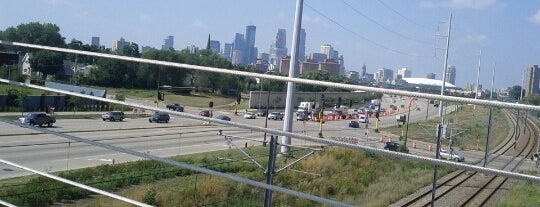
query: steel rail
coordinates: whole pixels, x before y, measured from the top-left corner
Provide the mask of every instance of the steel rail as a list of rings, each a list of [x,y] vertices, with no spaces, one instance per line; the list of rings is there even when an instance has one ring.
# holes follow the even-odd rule
[[[509,108],[532,111],[540,111],[540,106],[536,106],[503,102],[458,97],[430,94],[405,91],[393,89],[388,89],[371,87],[338,83],[286,77],[274,75],[249,72],[233,70],[221,68],[202,66],[148,59],[124,56],[109,54],[85,51],[63,48],[8,41],[4,40],[0,40],[1,45],[15,46],[29,48],[54,51],[66,53],[70,53],[83,55],[106,58],[134,62],[151,64],[178,68],[198,70],[212,72],[256,78],[289,82],[293,82],[299,84],[315,85],[336,88],[347,89],[353,91],[362,91],[373,92],[397,95],[429,99],[452,102],[466,103],[489,106]]]

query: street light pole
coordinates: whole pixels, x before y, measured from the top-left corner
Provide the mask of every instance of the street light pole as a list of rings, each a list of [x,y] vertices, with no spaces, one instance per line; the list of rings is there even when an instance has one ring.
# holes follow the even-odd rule
[[[289,67],[289,72],[288,77],[293,79],[296,75],[296,66],[298,65],[296,57],[298,55],[300,38],[300,33],[302,20],[303,0],[297,0],[296,4],[296,8],[293,34],[291,55]],[[295,95],[295,82],[287,82],[287,92],[285,112],[285,119],[283,127],[283,132],[292,132],[293,116],[293,103]],[[290,154],[289,150],[289,146],[287,146],[291,144],[291,136],[283,136],[282,139],[281,154],[286,155]]]
[[[447,68],[448,64],[448,52],[450,39],[450,35],[452,18],[452,13],[451,13],[449,18],[449,22],[447,34],[446,39],[447,37],[446,45],[443,75],[443,77],[441,89],[441,96],[444,96],[445,85]],[[439,104],[439,115],[441,118],[441,122],[437,127],[437,132],[436,151],[435,158],[439,160],[440,154],[440,140],[442,136],[442,128],[444,123],[443,108],[442,110],[443,105],[443,101],[441,100]],[[436,182],[437,176],[438,166],[436,163],[434,167],[434,172],[433,183],[432,192],[431,207],[434,207],[434,202],[435,202],[434,198],[436,193]]]

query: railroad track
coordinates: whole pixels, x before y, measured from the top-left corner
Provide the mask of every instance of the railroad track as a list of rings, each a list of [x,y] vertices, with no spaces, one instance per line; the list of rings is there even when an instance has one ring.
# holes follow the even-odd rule
[[[452,173],[443,180],[439,180],[436,186],[436,194],[434,200],[435,206],[483,206],[492,200],[494,196],[508,180],[508,178],[494,176],[490,176],[475,172],[469,172],[460,170]],[[506,138],[505,141],[491,152],[486,166],[492,168],[496,168],[507,171],[513,171],[526,159],[530,156],[533,150],[532,147],[523,147],[514,151],[518,138],[524,138],[529,143],[525,146],[534,146],[533,142],[534,134],[538,134],[538,129],[531,123],[517,118],[507,110],[504,111],[512,124],[511,135]],[[431,197],[432,192],[431,187],[426,187],[424,191],[413,196],[409,196],[405,202],[397,203],[391,206],[431,206]],[[502,159],[504,163],[503,166],[496,166]],[[512,157],[508,162],[508,156]],[[483,161],[481,159],[477,164]],[[522,122],[520,126],[519,122]]]

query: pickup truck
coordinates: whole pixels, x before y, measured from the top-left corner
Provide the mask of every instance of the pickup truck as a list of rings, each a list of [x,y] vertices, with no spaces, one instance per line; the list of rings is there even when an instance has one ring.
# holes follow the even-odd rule
[[[37,112],[33,113],[29,113],[24,116],[19,118],[19,122],[22,123],[32,125],[37,125],[41,126],[45,124],[46,124],[50,127],[56,122],[56,118],[52,116],[47,115],[46,113],[40,112]]]

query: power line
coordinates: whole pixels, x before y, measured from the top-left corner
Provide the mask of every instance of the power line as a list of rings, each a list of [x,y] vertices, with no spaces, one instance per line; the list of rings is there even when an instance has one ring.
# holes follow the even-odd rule
[[[393,49],[381,44],[371,40],[359,34],[339,23],[335,20],[327,16],[318,10],[306,3],[304,3],[307,7],[311,9],[315,12],[329,21],[335,24],[344,30],[363,40],[367,41],[375,45],[391,52],[408,56],[415,57],[432,58],[435,56],[422,56],[409,53]]]
[[[382,4],[385,7],[390,10],[404,19],[417,26],[431,31],[437,31],[437,28],[434,28],[422,25],[414,21],[409,18],[408,18],[389,6],[381,0],[378,0],[378,2]]]
[[[403,38],[406,39],[422,44],[430,45],[431,46],[435,46],[435,44],[431,42],[426,41],[417,39],[404,35],[389,28],[385,26],[371,18],[366,15],[357,9],[355,8],[346,1],[344,0],[342,0],[342,2],[358,14],[365,18],[366,19],[377,25],[383,29],[394,34]]]

